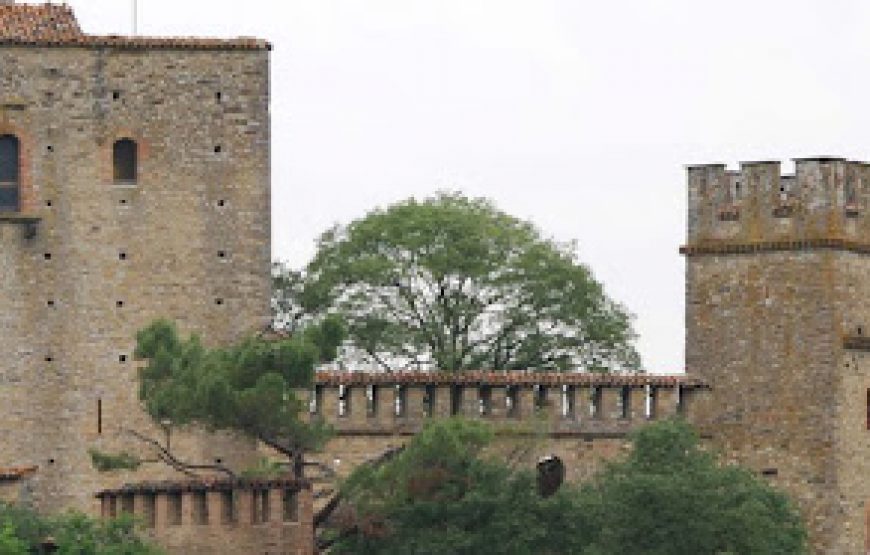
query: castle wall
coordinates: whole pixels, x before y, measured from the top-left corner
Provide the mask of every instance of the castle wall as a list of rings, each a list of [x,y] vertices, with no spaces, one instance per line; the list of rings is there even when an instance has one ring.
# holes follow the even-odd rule
[[[209,555],[217,553],[228,553],[276,555],[311,555],[314,551],[312,496],[310,484],[301,485],[289,480],[259,481],[153,484],[143,483],[117,490],[99,492],[100,512],[103,518],[114,518],[124,513],[132,515],[142,523],[145,535],[171,555]]]
[[[121,431],[130,427],[162,439],[164,432],[138,408],[134,333],[159,317],[176,320],[184,332],[197,332],[209,344],[231,341],[268,323],[270,286],[269,70],[267,50],[3,46],[0,51],[0,133],[14,133],[22,141],[22,215],[38,219],[33,238],[15,217],[0,218],[0,353],[0,420],[4,425],[4,439],[0,444],[0,465],[40,467],[34,479],[34,503],[43,510],[73,507],[93,509],[93,491],[133,479],[168,477],[162,464],[147,464],[134,477],[125,472],[108,477],[93,471],[87,449],[137,452],[142,446]],[[182,458],[208,462],[218,459],[238,468],[252,462],[253,444],[227,436],[212,438],[196,432],[172,431],[172,450]],[[113,182],[112,145],[119,138],[132,138],[139,144],[139,171],[136,185]]]
[[[310,456],[333,470],[339,478],[348,476],[354,468],[408,442],[429,420],[453,417],[451,395],[460,395],[462,400],[458,416],[491,424],[496,435],[488,450],[492,455],[522,468],[533,469],[542,456],[556,455],[565,463],[568,481],[588,480],[608,461],[626,453],[630,431],[651,421],[682,415],[690,417],[702,409],[709,392],[698,382],[687,377],[619,376],[580,374],[542,374],[509,372],[479,376],[472,373],[461,375],[434,374],[388,375],[319,374],[316,381],[318,405],[312,418],[319,418],[334,428],[335,434],[321,451]]]

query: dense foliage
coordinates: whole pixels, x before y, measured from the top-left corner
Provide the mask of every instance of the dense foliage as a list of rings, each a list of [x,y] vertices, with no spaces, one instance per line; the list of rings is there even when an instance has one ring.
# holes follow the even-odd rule
[[[28,509],[0,503],[0,555],[28,555],[32,553],[41,553],[40,545],[48,538],[52,538],[57,549],[56,553],[62,555],[156,555],[161,552],[155,547],[149,544],[138,535],[133,520],[127,517],[104,521],[93,519],[79,513],[70,513],[55,517],[43,517]]]
[[[445,194],[420,201],[412,199],[375,211],[346,226],[337,226],[320,236],[317,254],[303,276],[289,271],[277,274],[274,307],[287,312],[282,321],[293,322],[301,312],[340,314],[346,322],[352,343],[366,358],[388,369],[425,366],[448,371],[471,369],[556,369],[618,370],[638,368],[639,358],[631,343],[634,336],[628,314],[622,306],[607,297],[589,269],[577,261],[574,245],[557,243],[544,237],[532,224],[505,214],[485,199],[472,199],[454,194]]]
[[[264,442],[297,461],[301,453],[316,446],[324,437],[324,429],[316,424],[304,424],[298,417],[304,405],[294,394],[294,389],[307,389],[312,384],[315,366],[333,358],[344,337],[343,327],[335,318],[328,318],[315,325],[311,325],[287,338],[273,341],[251,338],[229,347],[211,349],[203,346],[197,336],[181,339],[174,325],[165,321],[157,321],[137,334],[136,356],[148,362],[140,371],[140,395],[149,414],[158,422],[169,421],[174,425],[197,423],[212,429],[236,430]]]
[[[337,543],[336,553],[373,554],[502,554],[661,555],[806,553],[805,531],[797,511],[785,496],[742,468],[719,465],[714,456],[700,448],[692,428],[680,421],[668,421],[644,427],[633,437],[633,448],[623,460],[611,464],[592,481],[581,486],[565,485],[554,495],[545,499],[537,495],[533,477],[526,472],[510,470],[504,463],[484,455],[491,434],[481,424],[452,419],[432,424],[412,440],[405,451],[379,468],[363,467],[351,476],[343,488],[353,508],[341,523],[342,538]]]

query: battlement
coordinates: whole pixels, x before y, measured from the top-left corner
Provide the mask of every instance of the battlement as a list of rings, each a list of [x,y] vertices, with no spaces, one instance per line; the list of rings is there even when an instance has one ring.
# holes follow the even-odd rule
[[[310,482],[294,479],[270,480],[222,480],[171,482],[143,482],[97,493],[103,518],[112,518],[125,513],[137,517],[144,525],[149,536],[170,553],[198,554],[225,553],[254,553],[308,555],[313,552],[313,499]]]
[[[691,165],[687,167],[688,179],[688,247],[723,244],[755,244],[760,242],[841,239],[870,243],[870,219],[867,215],[867,207],[870,196],[870,167],[867,163],[834,157],[795,158],[795,175],[782,175],[780,161],[741,162],[738,171],[729,171],[724,164]]]
[[[420,372],[386,373],[354,373],[322,372],[317,374],[314,388],[309,392],[301,392],[301,398],[309,400],[309,418],[319,418],[334,427],[338,435],[411,435],[419,431],[427,419],[454,416],[479,419],[502,425],[543,422],[551,435],[622,435],[640,423],[679,414],[689,416],[698,400],[709,390],[701,380],[685,375],[503,372],[426,373]]]

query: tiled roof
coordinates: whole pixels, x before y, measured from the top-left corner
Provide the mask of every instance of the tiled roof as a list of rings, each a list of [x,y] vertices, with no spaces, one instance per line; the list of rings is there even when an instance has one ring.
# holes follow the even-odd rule
[[[263,489],[307,489],[312,486],[309,480],[286,477],[271,479],[226,479],[222,478],[180,481],[162,481],[142,482],[124,485],[119,488],[102,490],[95,495],[99,498],[109,495],[118,495],[142,493],[175,493],[197,491],[217,491]]]
[[[493,385],[497,386],[512,385],[532,386],[536,385],[559,386],[563,385],[582,386],[639,386],[650,385],[660,387],[706,387],[705,383],[697,378],[685,375],[668,375],[613,373],[609,374],[572,372],[568,373],[509,371],[498,372],[488,371],[467,371],[458,373],[436,372],[408,372],[386,373],[350,372],[317,372],[315,380],[316,385],[358,385]]]
[[[53,47],[79,47],[92,48],[107,47],[125,49],[183,49],[216,50],[234,49],[239,50],[268,50],[272,47],[268,42],[260,39],[244,37],[228,39],[186,37],[134,37],[114,35],[101,36],[84,34],[81,30],[71,8],[65,5],[47,4],[0,4],[0,45],[23,45]]]
[[[26,467],[8,467],[6,468],[0,467],[0,481],[13,481],[22,479],[36,472],[38,468],[37,466],[30,466]]]
[[[74,14],[70,6],[51,4],[36,5],[20,4],[0,4],[0,40],[36,41],[41,40],[66,40],[81,37],[82,33]]]

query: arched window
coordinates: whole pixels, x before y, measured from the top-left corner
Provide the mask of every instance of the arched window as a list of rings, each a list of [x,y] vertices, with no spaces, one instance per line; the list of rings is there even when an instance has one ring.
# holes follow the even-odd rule
[[[18,211],[20,207],[20,145],[17,137],[10,135],[1,135],[0,140],[0,211]]]
[[[117,183],[135,183],[137,180],[137,145],[135,141],[125,138],[115,142],[113,146],[113,169],[114,181]]]

